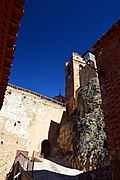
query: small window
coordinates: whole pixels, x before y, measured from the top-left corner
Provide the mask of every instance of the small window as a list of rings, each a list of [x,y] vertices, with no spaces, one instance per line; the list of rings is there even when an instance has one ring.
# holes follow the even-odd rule
[[[81,65],[79,65],[79,70],[82,70],[83,68],[83,66]]]
[[[95,68],[94,62],[90,60],[88,60],[87,63],[90,67]]]

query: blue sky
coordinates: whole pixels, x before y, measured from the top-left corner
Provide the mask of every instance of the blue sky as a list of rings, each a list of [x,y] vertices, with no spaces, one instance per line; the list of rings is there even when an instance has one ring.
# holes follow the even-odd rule
[[[11,71],[9,83],[31,90],[49,97],[53,97],[58,95],[60,88],[63,96],[64,95],[65,87],[65,62],[69,61],[72,52],[76,52],[82,55],[86,50],[91,49],[93,44],[117,21],[120,16],[120,0],[83,0],[31,0],[27,0],[24,6],[25,12],[21,22],[21,27],[18,33],[19,36],[16,42],[16,46],[15,57],[13,61],[13,65]]]

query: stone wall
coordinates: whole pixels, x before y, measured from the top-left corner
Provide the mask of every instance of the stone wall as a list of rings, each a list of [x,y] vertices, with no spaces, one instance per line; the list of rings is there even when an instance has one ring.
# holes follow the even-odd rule
[[[72,163],[74,149],[73,145],[73,141],[75,136],[74,133],[75,135],[75,130],[73,129],[74,123],[75,121],[76,123],[76,112],[74,115],[74,113],[69,116],[70,115],[66,113],[68,112],[64,112],[60,125],[57,138],[56,139],[56,143],[54,144],[53,151],[53,157],[54,157],[56,161],[58,161],[63,164],[69,166],[71,166],[71,161]]]
[[[30,152],[29,156],[31,156],[33,150],[39,151],[41,146],[41,142],[45,139],[48,139],[48,134],[51,121],[59,124],[61,120],[62,115],[65,108],[62,104],[54,100],[45,97],[17,87],[15,86],[8,86],[6,92],[3,106],[0,112],[0,180],[5,179],[5,175],[10,169],[13,163],[16,154],[16,150],[20,149],[21,150],[25,150]],[[53,130],[52,134],[54,132],[54,128]]]
[[[85,64],[87,65],[83,68],[82,69],[79,73],[80,73],[79,78],[80,76],[80,87],[82,87],[86,86],[90,79],[95,78],[93,77],[97,77],[97,74],[94,69],[92,69],[89,65]]]
[[[66,64],[66,87],[65,91],[66,101],[66,106],[70,114],[76,107],[76,91],[80,86],[80,81],[79,76],[80,66],[84,67],[85,65],[85,61],[83,61],[82,57],[78,54],[74,52],[73,51],[72,56],[69,62],[67,63]]]
[[[102,166],[107,165],[108,161],[108,157],[107,144],[105,130],[104,118],[102,108],[102,103],[100,91],[98,77],[91,79],[85,87],[79,89],[78,92],[78,111],[79,117],[77,122],[78,123],[73,126],[78,129],[75,132],[74,147],[74,151],[75,161],[73,162],[74,166],[76,163],[76,167],[84,169],[86,171],[99,168]]]
[[[81,169],[85,171],[96,169],[103,166],[107,165],[109,162],[107,158],[108,156],[107,146],[106,141],[105,126],[103,118],[102,106],[101,108],[102,103],[99,85],[98,79],[97,77],[92,79],[91,79],[85,87],[81,88],[78,90],[78,94],[77,109],[70,115],[66,113],[65,112],[61,122],[58,136],[54,150],[55,156],[59,159],[64,161],[65,162],[69,162],[74,168]]]

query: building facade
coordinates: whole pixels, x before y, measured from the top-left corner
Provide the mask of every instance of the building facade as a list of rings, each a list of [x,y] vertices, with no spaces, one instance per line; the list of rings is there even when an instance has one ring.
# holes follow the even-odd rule
[[[78,54],[73,52],[70,61],[66,63],[66,86],[65,93],[66,101],[66,105],[68,109],[69,112],[71,112],[75,109],[76,105],[76,91],[80,86],[80,78],[79,73],[80,69],[81,69],[85,66],[85,62],[84,62],[82,57]]]
[[[51,144],[51,142],[52,142],[56,132],[56,126],[59,126],[63,112],[65,109],[64,104],[55,100],[21,88],[16,86],[10,85],[9,85],[6,92],[4,102],[2,108],[0,112],[0,160],[1,164],[0,171],[0,180],[5,179],[5,174],[8,173],[13,163],[16,153],[17,150],[22,150],[29,151],[29,156],[32,156],[33,151],[37,151],[40,152],[41,150],[41,144],[43,140],[49,139]]]
[[[99,76],[101,90],[103,103],[103,107],[105,124],[106,130],[108,147],[112,164],[113,172],[113,179],[118,180],[120,177],[120,21],[119,19],[117,23],[116,23],[101,37],[93,47],[94,52],[96,55],[97,65],[99,69],[103,72],[104,76]]]

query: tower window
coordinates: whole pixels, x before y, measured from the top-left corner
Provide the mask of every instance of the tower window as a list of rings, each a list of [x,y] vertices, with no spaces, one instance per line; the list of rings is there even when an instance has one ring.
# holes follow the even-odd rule
[[[89,61],[88,59],[87,64],[93,68],[95,68],[94,62],[90,60]]]
[[[79,65],[79,70],[82,70],[83,68],[83,66],[81,65]]]

